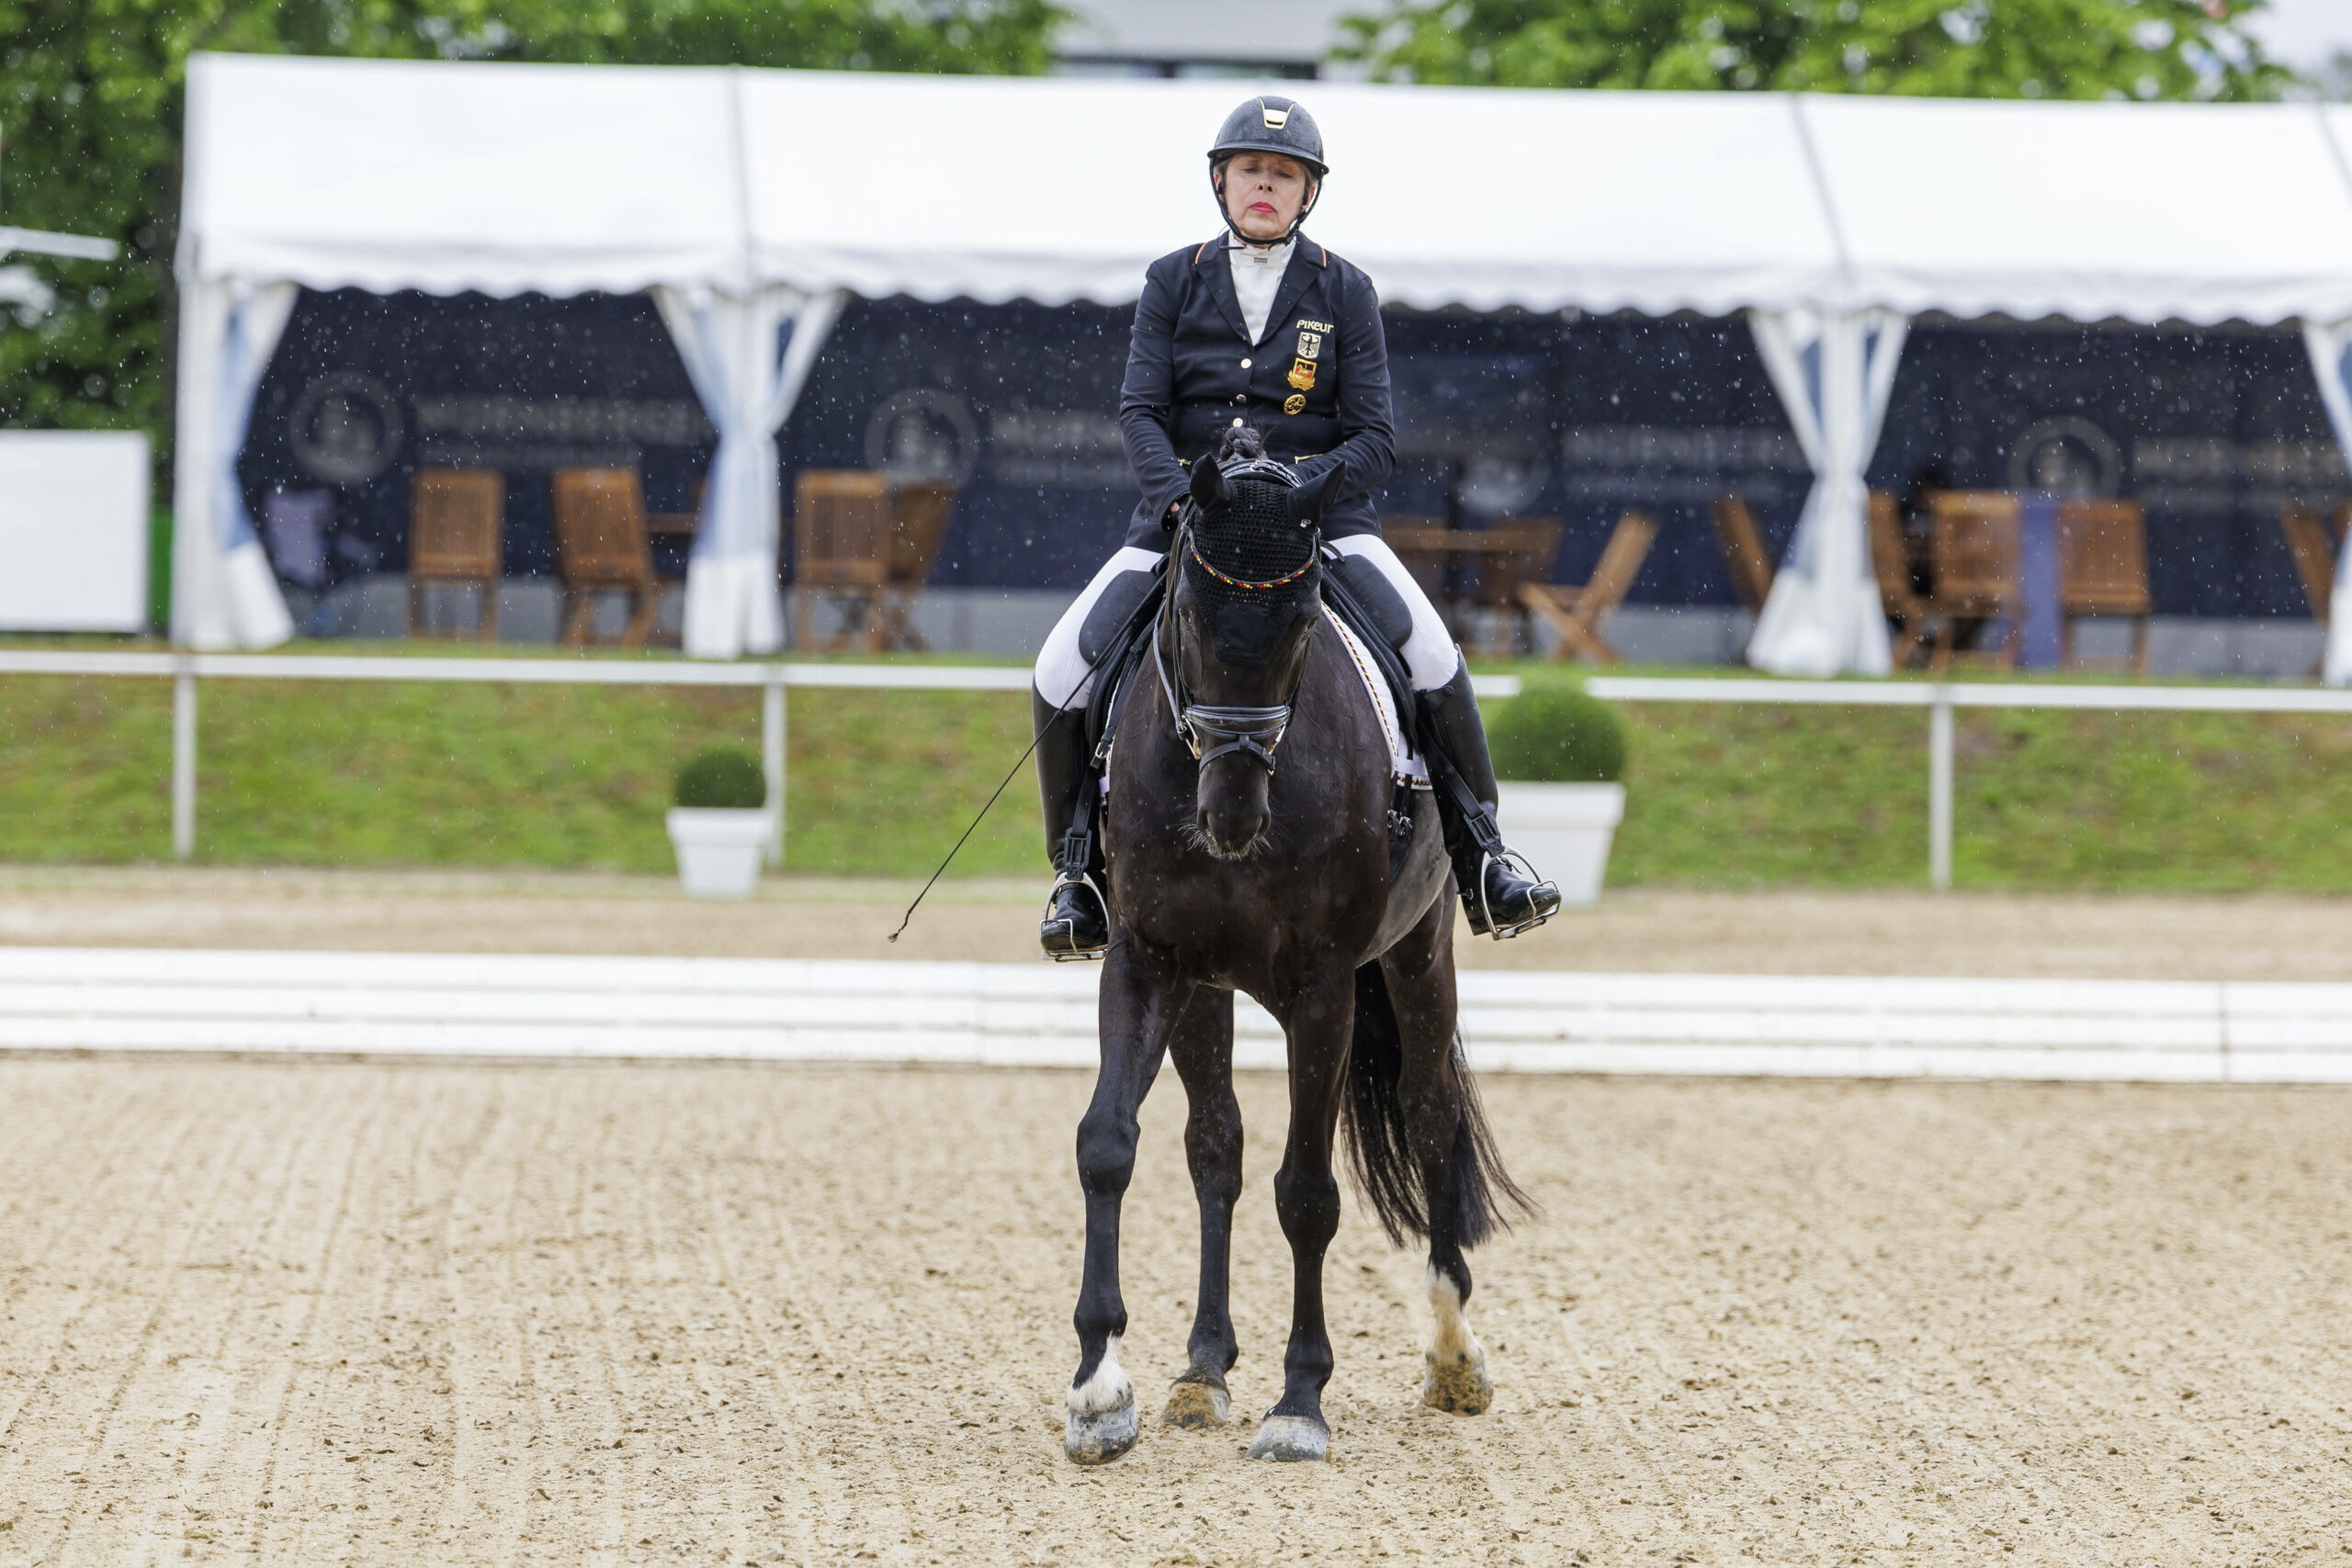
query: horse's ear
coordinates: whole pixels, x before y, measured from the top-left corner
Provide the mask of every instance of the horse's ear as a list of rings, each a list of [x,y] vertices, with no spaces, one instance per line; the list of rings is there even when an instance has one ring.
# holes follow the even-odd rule
[[[1212,512],[1225,505],[1228,498],[1228,491],[1218,466],[1212,460],[1204,457],[1195,461],[1192,472],[1190,493],[1196,507],[1203,513]]]
[[[1303,526],[1318,525],[1335,495],[1340,469],[1334,465],[1313,479],[1305,481],[1288,491],[1287,502],[1291,518]]]

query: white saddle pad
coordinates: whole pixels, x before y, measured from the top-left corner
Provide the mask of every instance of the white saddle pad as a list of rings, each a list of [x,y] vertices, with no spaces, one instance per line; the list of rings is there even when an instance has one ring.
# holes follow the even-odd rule
[[[1393,770],[1397,777],[1410,780],[1417,788],[1432,788],[1424,759],[1408,754],[1392,691],[1359,638],[1327,605],[1324,609],[1328,622],[1338,634],[1371,696],[1390,748]]]

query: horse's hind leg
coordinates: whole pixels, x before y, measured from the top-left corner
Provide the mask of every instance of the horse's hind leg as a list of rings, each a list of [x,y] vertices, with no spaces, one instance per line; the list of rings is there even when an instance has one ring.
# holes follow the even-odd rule
[[[1123,1198],[1133,1171],[1138,1134],[1137,1111],[1156,1076],[1170,1034],[1182,1010],[1191,988],[1140,973],[1128,943],[1114,943],[1106,960],[1100,997],[1101,1063],[1092,1099],[1078,1130],[1077,1160],[1085,1205],[1084,1273],[1074,1318],[1081,1355],[1067,1395],[1066,1453],[1076,1462],[1090,1464],[1114,1461],[1133,1447],[1138,1436],[1133,1385],[1118,1363],[1118,1341],[1127,1324],[1118,1277],[1119,1223]]]
[[[1493,1388],[1482,1348],[1469,1325],[1464,1311],[1473,1285],[1464,1249],[1482,1238],[1487,1207],[1471,1101],[1455,1048],[1458,1001],[1451,951],[1452,901],[1442,898],[1429,919],[1383,959],[1383,976],[1396,1015],[1401,1055],[1398,1092],[1410,1146],[1419,1165],[1430,1244],[1425,1282],[1433,1319],[1426,1351],[1421,1402],[1434,1408],[1465,1416],[1483,1413],[1492,1403]],[[1465,1221],[1479,1227],[1479,1235],[1464,1235]]]
[[[1225,1376],[1238,1359],[1238,1343],[1229,1314],[1230,1223],[1242,1181],[1242,1123],[1231,1080],[1233,1000],[1231,993],[1204,987],[1197,988],[1170,1040],[1170,1055],[1184,1085],[1190,1107],[1185,1134],[1187,1157],[1200,1208],[1201,1254],[1196,1311],[1188,1346],[1188,1367],[1173,1383],[1162,1419],[1166,1425],[1192,1428],[1226,1425],[1230,1416]]]

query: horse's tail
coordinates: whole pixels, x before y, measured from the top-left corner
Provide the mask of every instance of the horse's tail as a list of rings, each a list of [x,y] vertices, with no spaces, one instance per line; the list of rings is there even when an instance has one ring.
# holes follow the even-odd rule
[[[1354,1024],[1342,1121],[1353,1177],[1393,1243],[1402,1247],[1410,1236],[1427,1237],[1430,1228],[1425,1194],[1400,1093],[1403,1049],[1397,1017],[1380,964],[1370,962],[1356,971]],[[1535,1206],[1504,1169],[1468,1068],[1464,1045],[1457,1032],[1450,1046],[1461,1108],[1451,1155],[1455,1207],[1454,1230],[1459,1246],[1471,1248],[1510,1223],[1506,1208],[1532,1217]]]

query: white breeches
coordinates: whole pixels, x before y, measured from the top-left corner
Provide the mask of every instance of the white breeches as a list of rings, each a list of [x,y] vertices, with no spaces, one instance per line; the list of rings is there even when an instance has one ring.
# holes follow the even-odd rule
[[[1372,563],[1396,592],[1411,613],[1412,632],[1400,651],[1415,690],[1427,691],[1445,685],[1459,667],[1460,654],[1441,616],[1391,548],[1377,536],[1361,535],[1330,540],[1331,547],[1344,555]],[[1148,571],[1159,558],[1158,553],[1123,546],[1088,584],[1048,634],[1036,662],[1035,684],[1039,694],[1060,709],[1080,706],[1091,694],[1091,674],[1080,650],[1080,631],[1091,610],[1112,581],[1125,571]]]

